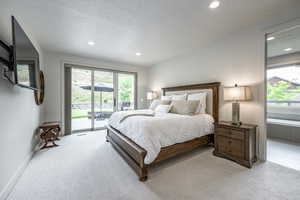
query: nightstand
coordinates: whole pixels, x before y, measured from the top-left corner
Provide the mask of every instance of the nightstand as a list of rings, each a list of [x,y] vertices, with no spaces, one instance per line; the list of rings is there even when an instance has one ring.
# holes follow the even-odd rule
[[[253,163],[257,161],[256,154],[256,130],[257,126],[249,124],[243,124],[239,126],[234,125],[229,122],[222,121],[215,124],[215,149],[213,153],[216,156],[225,158],[229,159],[249,168],[251,168]]]

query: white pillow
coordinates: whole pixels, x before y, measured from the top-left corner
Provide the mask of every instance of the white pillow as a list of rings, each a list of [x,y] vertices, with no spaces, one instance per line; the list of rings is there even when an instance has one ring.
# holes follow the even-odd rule
[[[184,94],[180,95],[172,95],[172,100],[186,100],[187,98],[187,94]]]
[[[170,110],[172,106],[170,105],[158,105],[155,109],[155,113],[169,113]]]
[[[206,98],[207,94],[206,92],[202,92],[202,93],[189,94],[187,98],[189,100],[199,100],[200,102],[196,112],[196,114],[205,114],[206,112]]]
[[[148,108],[154,111],[157,106],[161,104],[164,105],[170,105],[171,101],[161,100],[156,99],[152,101],[150,107]]]
[[[171,101],[172,100],[172,96],[161,96],[161,100]]]

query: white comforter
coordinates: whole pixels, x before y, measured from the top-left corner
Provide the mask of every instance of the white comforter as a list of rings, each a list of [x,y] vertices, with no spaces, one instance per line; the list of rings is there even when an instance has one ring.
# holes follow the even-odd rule
[[[181,143],[199,137],[209,134],[213,133],[213,123],[214,121],[212,116],[207,114],[202,114],[191,116],[185,115],[181,115],[169,113],[161,114],[157,114],[153,117],[149,116],[132,116],[120,123],[121,119],[126,115],[126,112],[133,112],[131,111],[122,111],[113,113],[109,120],[108,124],[115,128],[128,137],[147,151],[147,154],[145,158],[145,163],[149,164],[155,160],[159,153],[161,148],[172,145],[177,143]]]

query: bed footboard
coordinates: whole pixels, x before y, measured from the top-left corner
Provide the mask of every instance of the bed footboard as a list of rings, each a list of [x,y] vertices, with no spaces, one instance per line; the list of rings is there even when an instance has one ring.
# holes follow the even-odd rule
[[[124,135],[116,129],[108,125],[107,129],[107,133],[106,140],[111,143],[116,150],[132,168],[136,172],[139,177],[139,181],[146,181],[148,177],[148,167],[149,167],[159,162],[170,158],[183,153],[191,151],[201,146],[208,145],[213,143],[213,134],[208,135],[185,142],[176,144],[166,147],[162,148],[161,151],[154,162],[148,165],[144,164],[144,159],[147,153],[147,151],[138,145],[129,138]]]
[[[135,143],[129,138],[125,136],[117,130],[110,126],[107,126],[107,133],[106,140],[112,144],[112,145],[117,151],[132,168],[137,174],[139,176],[139,180],[141,181],[145,181],[147,180],[148,172],[147,167],[144,162],[144,159],[147,153],[146,150],[139,146]]]

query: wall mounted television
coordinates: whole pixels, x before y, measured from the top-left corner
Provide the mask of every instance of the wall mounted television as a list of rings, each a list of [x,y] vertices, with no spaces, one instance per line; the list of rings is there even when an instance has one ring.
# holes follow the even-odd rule
[[[16,19],[12,15],[12,30],[13,48],[12,46],[13,52],[13,62],[14,80],[15,84],[21,87],[28,88],[34,90],[38,90],[38,77],[40,69],[39,62],[39,54],[38,52]]]

